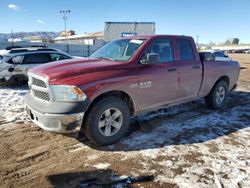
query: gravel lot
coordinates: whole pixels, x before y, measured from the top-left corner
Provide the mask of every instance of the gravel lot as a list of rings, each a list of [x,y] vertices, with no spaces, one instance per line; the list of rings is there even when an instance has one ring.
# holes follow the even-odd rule
[[[107,147],[96,147],[90,144],[85,139],[78,140],[72,137],[46,132],[40,129],[29,121],[24,111],[23,99],[28,88],[0,88],[0,187],[79,187],[80,180],[96,177],[102,181],[108,181],[113,173],[132,176],[155,175],[154,181],[136,184],[132,187],[198,187],[250,187],[250,55],[232,54],[233,59],[240,61],[242,68],[237,90],[229,95],[228,102],[224,109],[217,111],[208,110],[202,99],[150,114],[144,119],[150,119],[141,123],[142,130],[136,130],[118,143]]]

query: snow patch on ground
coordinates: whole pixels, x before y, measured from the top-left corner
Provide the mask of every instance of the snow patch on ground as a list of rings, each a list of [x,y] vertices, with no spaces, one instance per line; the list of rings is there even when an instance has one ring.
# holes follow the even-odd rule
[[[25,94],[27,93],[28,89],[24,87],[20,88],[0,88],[0,103],[1,107],[0,112],[0,129],[10,129],[9,125],[8,123],[12,122],[28,120],[28,117],[25,111],[24,98]],[[15,126],[14,126],[11,128],[15,128]]]
[[[111,165],[107,163],[100,163],[96,165],[92,165],[96,168],[99,169],[106,169]]]
[[[88,148],[87,146],[82,143],[77,143],[77,144],[70,146],[69,147],[69,152],[77,152],[82,150]]]
[[[184,109],[187,110],[190,118],[182,121],[177,120],[173,121],[166,119],[157,127],[148,132],[137,131],[128,138],[122,140],[122,144],[125,144],[131,152],[122,152],[124,158],[132,153],[135,156],[141,155],[142,160],[140,162],[143,167],[139,172],[156,175],[155,181],[161,184],[166,183],[173,183],[181,187],[238,187],[239,185],[243,187],[249,187],[250,183],[250,167],[249,163],[250,155],[250,96],[248,92],[240,92],[238,93],[233,93],[232,97],[240,98],[244,100],[243,105],[237,106],[228,107],[227,109],[216,111],[207,110],[207,112],[192,111],[188,106],[183,105]],[[173,108],[176,113],[183,110],[178,105],[176,112],[174,106]],[[159,117],[165,117],[161,113]],[[140,151],[137,153],[134,151]]]

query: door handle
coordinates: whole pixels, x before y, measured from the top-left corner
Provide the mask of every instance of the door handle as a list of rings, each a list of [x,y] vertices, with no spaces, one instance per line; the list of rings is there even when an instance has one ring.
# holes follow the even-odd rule
[[[168,68],[168,72],[174,72],[178,69],[174,68],[170,68],[169,70]]]
[[[194,65],[196,66],[192,66],[192,69],[200,69],[200,66],[198,65]]]

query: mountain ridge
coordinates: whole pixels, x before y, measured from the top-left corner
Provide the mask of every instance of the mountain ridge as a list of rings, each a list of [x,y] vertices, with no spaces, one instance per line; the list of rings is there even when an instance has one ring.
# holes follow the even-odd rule
[[[58,37],[60,33],[61,32],[47,31],[37,31],[33,32],[14,32],[13,34],[13,38],[18,38],[23,39],[27,37],[38,36],[48,39],[52,39]],[[12,38],[12,33],[0,33],[0,40],[7,40]]]

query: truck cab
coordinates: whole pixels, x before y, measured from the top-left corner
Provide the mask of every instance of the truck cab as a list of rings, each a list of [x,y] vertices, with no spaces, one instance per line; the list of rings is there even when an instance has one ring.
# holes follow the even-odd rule
[[[213,109],[221,108],[225,103],[228,92],[234,88],[239,75],[239,63],[234,61],[224,62],[201,60],[192,37],[184,36],[162,35],[154,35],[152,36],[140,36],[128,37],[112,41],[103,46],[89,57],[84,59],[67,60],[55,62],[37,67],[29,71],[29,80],[30,92],[26,95],[25,100],[27,111],[30,117],[37,125],[46,130],[61,133],[68,133],[79,131],[83,133],[89,140],[98,145],[106,145],[111,144],[117,141],[125,135],[130,125],[130,120],[132,116],[136,116],[146,112],[190,101],[199,98],[204,98],[208,106]]]

